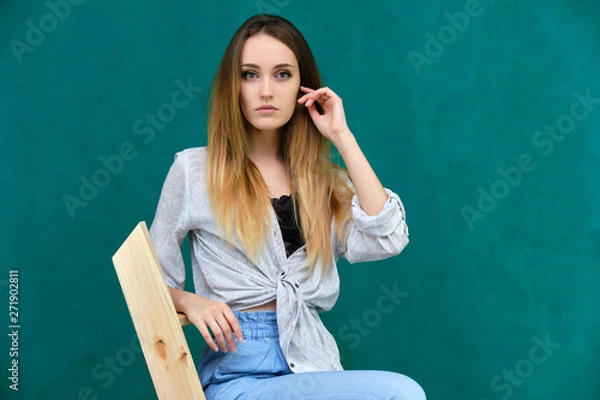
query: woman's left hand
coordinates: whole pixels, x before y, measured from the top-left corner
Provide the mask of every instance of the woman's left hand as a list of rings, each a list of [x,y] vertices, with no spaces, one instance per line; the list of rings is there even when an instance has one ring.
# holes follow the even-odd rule
[[[316,127],[321,133],[335,144],[341,136],[350,133],[346,120],[341,98],[337,94],[327,87],[320,88],[316,90],[306,87],[300,85],[300,90],[307,93],[298,99],[298,103],[306,106],[311,117]],[[324,113],[321,115],[316,108],[315,102],[320,105]]]

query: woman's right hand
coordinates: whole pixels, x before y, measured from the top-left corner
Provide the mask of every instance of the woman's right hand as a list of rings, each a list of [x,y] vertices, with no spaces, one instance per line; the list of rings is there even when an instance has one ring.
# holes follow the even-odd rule
[[[209,347],[213,350],[227,352],[228,348],[232,351],[236,351],[236,345],[233,334],[241,342],[243,339],[241,328],[237,319],[230,308],[226,303],[219,302],[207,299],[192,293],[169,287],[169,290],[174,302],[177,311],[185,313],[189,321],[197,327]],[[209,327],[216,339],[216,343],[209,331]]]

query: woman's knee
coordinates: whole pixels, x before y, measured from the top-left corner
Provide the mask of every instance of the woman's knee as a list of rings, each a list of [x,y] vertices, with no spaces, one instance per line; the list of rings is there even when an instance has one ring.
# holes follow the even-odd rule
[[[423,389],[414,379],[402,374],[391,372],[381,372],[382,377],[385,381],[385,386],[393,393],[392,397],[387,397],[384,399],[395,400],[426,400],[426,396]]]

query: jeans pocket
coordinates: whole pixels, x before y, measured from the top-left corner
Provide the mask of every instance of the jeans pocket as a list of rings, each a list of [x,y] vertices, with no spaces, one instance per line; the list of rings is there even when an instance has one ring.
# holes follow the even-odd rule
[[[203,350],[200,356],[197,369],[200,380],[203,387],[205,390],[207,385],[214,383],[213,378],[214,372],[218,366],[226,360],[233,352],[229,352],[225,353],[221,351],[216,352],[206,345]]]
[[[240,343],[236,341],[237,350],[234,352],[223,353],[221,352],[217,353],[209,349],[202,354],[207,358],[200,361],[201,368],[200,372],[203,385],[223,383],[241,377],[248,377],[263,378],[283,375],[287,370],[287,366],[281,356],[279,349],[279,341],[275,338],[264,338],[262,339],[247,339]]]

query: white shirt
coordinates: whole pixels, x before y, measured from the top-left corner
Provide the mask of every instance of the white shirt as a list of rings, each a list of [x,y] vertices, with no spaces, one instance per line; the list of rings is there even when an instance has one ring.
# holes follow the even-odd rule
[[[263,250],[255,263],[251,262],[238,240],[231,242],[221,237],[211,208],[207,191],[207,151],[205,147],[187,149],[177,153],[164,183],[150,233],[167,285],[183,290],[186,277],[181,248],[185,236],[189,234],[194,285],[196,294],[212,300],[227,303],[232,310],[248,309],[276,299],[277,320],[281,349],[293,372],[342,370],[337,344],[320,319],[318,312],[330,310],[336,302],[339,292],[339,278],[335,261],[344,256],[350,263],[382,259],[399,254],[408,243],[408,231],[403,204],[397,194],[387,189],[388,199],[379,215],[369,216],[360,207],[358,197],[354,195],[351,209],[352,219],[346,227],[347,245],[337,237],[332,221],[332,265],[322,277],[323,265],[321,259],[316,263],[313,273],[309,274],[306,254],[304,246],[287,257],[275,212],[271,208],[271,226]]]

